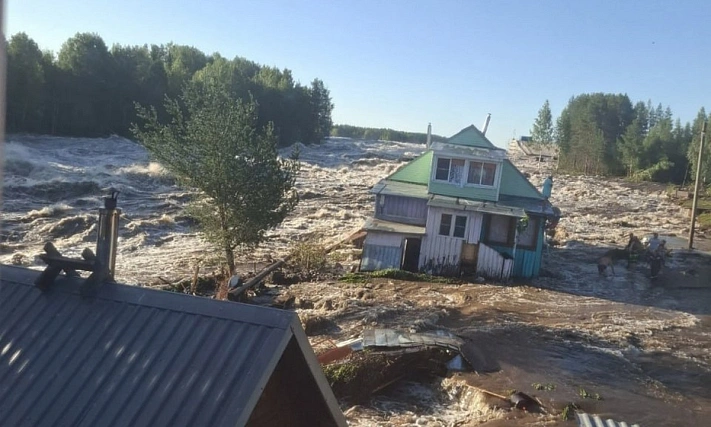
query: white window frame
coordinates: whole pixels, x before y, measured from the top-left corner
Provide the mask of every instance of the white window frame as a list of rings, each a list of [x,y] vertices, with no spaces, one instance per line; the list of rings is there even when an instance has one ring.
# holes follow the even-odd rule
[[[465,185],[471,187],[494,188],[496,187],[497,179],[498,167],[498,163],[481,160],[470,160],[466,162],[466,178]],[[479,183],[475,183],[469,182],[469,172],[471,167],[471,163],[481,163],[480,176]],[[493,177],[491,185],[487,184],[481,184],[482,181],[484,166],[488,164],[494,166]]]
[[[468,159],[444,156],[435,156],[435,161],[432,169],[432,181],[440,183],[445,183],[462,187],[469,187],[490,189],[494,189],[498,188],[501,170],[501,163],[491,161],[487,159]],[[469,183],[469,173],[471,162],[482,163],[482,171],[485,164],[489,164],[494,166],[494,171],[493,184],[491,185],[481,184],[481,179],[479,183]],[[464,163],[462,174],[460,182],[452,181],[450,179],[452,172],[452,161],[463,161]],[[448,160],[448,168],[447,179],[437,179],[437,173],[439,169],[438,165],[440,160]]]
[[[444,212],[439,215],[439,221],[437,229],[437,236],[451,237],[461,239],[467,239],[467,230],[470,222],[468,216],[449,213]],[[458,218],[464,218],[465,222],[464,228],[462,236],[454,236],[454,232],[456,229],[456,223]],[[451,217],[449,227],[446,234],[441,233],[442,229],[443,219],[443,215],[447,215]]]
[[[465,215],[454,215],[454,219],[451,229],[452,227],[452,237],[457,238],[466,239],[467,233],[467,228],[469,221],[467,216]],[[462,233],[461,237],[456,235],[455,234],[457,227],[457,220],[460,218],[464,218],[464,227]]]
[[[455,216],[449,213],[441,213],[439,217],[439,222],[437,230],[437,234],[440,236],[449,236],[451,235],[453,222]],[[448,225],[447,233],[442,233],[443,220],[445,215],[449,216],[450,218],[449,227]]]

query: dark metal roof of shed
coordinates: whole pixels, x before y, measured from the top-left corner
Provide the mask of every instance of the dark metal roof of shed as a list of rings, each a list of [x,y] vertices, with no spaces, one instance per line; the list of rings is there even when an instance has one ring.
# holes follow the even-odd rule
[[[0,266],[0,426],[31,426],[238,426],[246,423],[287,344],[296,338],[334,420],[331,424],[345,425],[345,421],[310,347],[295,313],[119,284],[103,284],[95,297],[87,298],[79,296],[80,279],[58,278],[48,292],[43,293],[32,284],[39,272],[15,267]]]

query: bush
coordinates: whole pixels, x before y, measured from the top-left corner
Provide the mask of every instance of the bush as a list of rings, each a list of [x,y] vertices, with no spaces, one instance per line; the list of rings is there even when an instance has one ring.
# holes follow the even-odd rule
[[[328,258],[328,254],[325,246],[314,242],[302,242],[297,244],[291,254],[290,262],[301,269],[307,271],[322,270],[327,264]]]

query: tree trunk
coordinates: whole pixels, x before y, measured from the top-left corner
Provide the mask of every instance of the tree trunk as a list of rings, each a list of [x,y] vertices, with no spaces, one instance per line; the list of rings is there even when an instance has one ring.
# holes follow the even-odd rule
[[[235,269],[234,250],[228,245],[226,245],[224,251],[225,249],[225,258],[228,266],[229,272],[230,275],[234,274]]]

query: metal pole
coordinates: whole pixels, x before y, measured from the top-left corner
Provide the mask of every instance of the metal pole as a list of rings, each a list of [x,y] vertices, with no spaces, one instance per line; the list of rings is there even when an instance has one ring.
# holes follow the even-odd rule
[[[4,159],[5,124],[6,90],[6,53],[7,42],[0,45],[0,159]],[[1,30],[4,37],[5,35],[5,1],[0,0],[0,32]],[[4,160],[0,164],[0,179],[3,175],[3,168]],[[0,200],[2,197],[2,186],[0,186]]]
[[[704,143],[707,122],[705,120],[702,125],[701,137],[700,141],[695,184],[694,195],[692,204],[691,217],[691,221],[689,237],[689,242],[688,249],[693,249],[693,242],[695,227],[696,217],[696,213],[699,189],[700,185],[700,175],[703,155]]]
[[[109,280],[114,280],[119,222],[121,210],[117,208],[117,202],[118,192],[114,191],[110,197],[104,198],[104,208],[100,209],[97,238],[96,257],[106,275]]]

